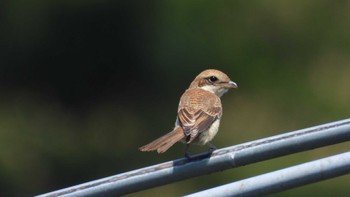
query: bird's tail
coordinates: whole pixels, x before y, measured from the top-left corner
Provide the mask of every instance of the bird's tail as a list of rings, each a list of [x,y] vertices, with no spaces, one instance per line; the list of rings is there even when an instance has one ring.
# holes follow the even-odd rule
[[[180,127],[176,127],[174,130],[157,139],[146,145],[139,148],[140,151],[153,151],[157,150],[158,153],[162,153],[166,151],[173,145],[180,140],[185,137],[183,129]]]

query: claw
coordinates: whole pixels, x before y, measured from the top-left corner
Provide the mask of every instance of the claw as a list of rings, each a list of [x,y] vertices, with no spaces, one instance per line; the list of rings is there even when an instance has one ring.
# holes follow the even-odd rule
[[[202,158],[209,157],[212,155],[213,151],[215,151],[217,149],[215,145],[210,143],[208,143],[209,149],[207,152],[205,152],[198,156],[192,156],[188,153],[189,145],[190,144],[186,144],[185,153],[184,157],[188,159],[189,161],[193,161],[193,160]]]
[[[186,153],[185,154],[184,156],[189,160],[192,160],[193,158],[190,154]]]
[[[208,143],[208,145],[210,149],[210,151],[213,151],[217,149],[215,145],[211,143]]]

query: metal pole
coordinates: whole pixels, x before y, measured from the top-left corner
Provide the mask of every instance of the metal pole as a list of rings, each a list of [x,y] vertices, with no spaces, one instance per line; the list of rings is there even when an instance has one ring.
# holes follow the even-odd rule
[[[91,196],[122,195],[162,185],[189,178],[244,165],[277,157],[316,148],[334,144],[350,140],[350,119],[347,119],[330,123],[266,138],[242,144],[221,149],[214,151],[210,157],[205,156],[205,154],[196,155],[194,159],[190,161],[184,158],[147,167],[112,176],[63,189],[45,194],[40,195],[41,197],[56,196]]]
[[[260,196],[278,192],[304,185],[332,178],[350,173],[350,152],[345,153],[325,158],[291,167],[276,171],[253,177],[224,185],[185,196],[188,197],[237,197],[235,196],[244,197]]]

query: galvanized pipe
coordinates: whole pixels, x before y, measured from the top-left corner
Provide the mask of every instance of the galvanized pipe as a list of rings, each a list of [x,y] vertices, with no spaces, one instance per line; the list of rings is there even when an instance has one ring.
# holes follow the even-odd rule
[[[330,123],[309,128],[270,137],[216,150],[208,158],[205,153],[197,155],[191,160],[183,158],[139,169],[89,182],[41,195],[41,197],[58,196],[92,196],[121,195],[135,192],[185,179],[228,169],[290,154],[339,143],[350,140],[350,119],[347,119]]]
[[[317,182],[350,173],[350,151],[345,153],[325,158],[291,167],[276,171],[253,177],[227,184],[185,196],[188,197],[244,197],[261,196],[278,192],[312,183]]]

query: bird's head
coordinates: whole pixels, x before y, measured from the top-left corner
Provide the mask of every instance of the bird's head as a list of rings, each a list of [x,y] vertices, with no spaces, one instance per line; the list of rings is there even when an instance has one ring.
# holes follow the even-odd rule
[[[224,73],[218,70],[214,69],[207,69],[202,72],[198,75],[197,76],[191,84],[189,88],[191,89],[194,88],[201,88],[205,90],[213,93],[220,97],[230,89],[238,87],[236,83],[230,80],[230,78]]]

